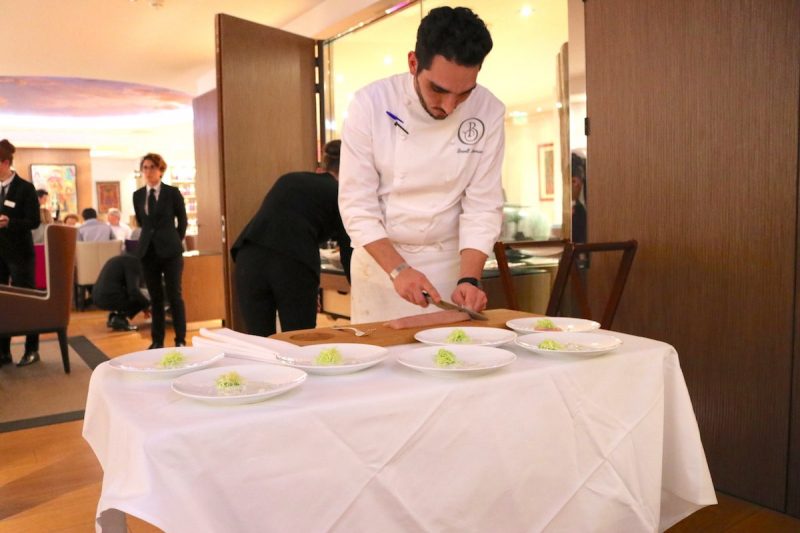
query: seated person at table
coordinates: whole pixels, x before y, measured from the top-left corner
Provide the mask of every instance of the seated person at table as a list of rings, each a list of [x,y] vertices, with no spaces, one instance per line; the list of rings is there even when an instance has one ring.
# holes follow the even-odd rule
[[[75,227],[79,226],[80,222],[78,215],[73,213],[69,213],[64,216],[63,220],[63,224],[70,226]]]
[[[116,331],[137,331],[137,326],[131,325],[128,321],[141,311],[144,311],[145,317],[149,316],[148,310],[150,302],[143,294],[140,288],[142,280],[142,269],[139,257],[127,254],[110,258],[103,267],[93,288],[93,295],[94,303],[98,308],[111,311],[107,325]]]
[[[268,193],[258,211],[242,232],[231,249],[231,254],[236,264],[235,277],[238,301],[249,333],[264,336],[276,334],[276,310],[279,316],[282,332],[316,327],[317,299],[319,291],[321,266],[319,243],[331,239],[338,240],[343,267],[349,280],[350,240],[344,229],[337,205],[340,140],[326,143],[324,150],[323,170],[316,172],[293,172],[280,177]]]
[[[97,213],[95,209],[91,208],[86,208],[81,212],[84,222],[78,229],[78,241],[106,241],[115,239],[114,233],[109,225],[104,222],[97,219]]]
[[[131,238],[132,229],[125,223],[120,220],[122,215],[119,209],[115,208],[109,209],[107,214],[108,222],[115,237],[118,240],[124,241]]]

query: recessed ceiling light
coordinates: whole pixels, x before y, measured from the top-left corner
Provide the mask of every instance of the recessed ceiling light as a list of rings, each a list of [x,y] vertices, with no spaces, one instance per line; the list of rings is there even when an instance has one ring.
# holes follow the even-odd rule
[[[527,5],[524,5],[519,11],[521,16],[524,17],[528,17],[533,14],[535,10],[531,7]]]
[[[383,59],[383,63],[388,66],[389,64],[390,66],[393,62],[393,58],[390,55],[386,55]]]

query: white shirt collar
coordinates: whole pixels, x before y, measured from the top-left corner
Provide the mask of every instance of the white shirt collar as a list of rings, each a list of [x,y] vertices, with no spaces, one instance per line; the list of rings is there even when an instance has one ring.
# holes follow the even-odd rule
[[[147,192],[148,195],[150,190],[155,190],[157,196],[160,192],[161,182],[160,182],[156,186],[152,186],[148,183],[146,186]]]
[[[6,180],[0,183],[0,186],[4,187],[7,189],[11,182],[17,174],[13,171],[10,177]]]

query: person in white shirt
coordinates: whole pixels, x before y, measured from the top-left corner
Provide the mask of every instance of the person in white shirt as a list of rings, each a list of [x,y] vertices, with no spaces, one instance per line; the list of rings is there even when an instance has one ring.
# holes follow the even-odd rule
[[[104,222],[97,219],[97,211],[93,208],[86,208],[80,213],[85,222],[78,227],[78,241],[103,241],[114,240],[114,234],[109,225]]]
[[[131,238],[132,230],[128,225],[121,221],[121,213],[119,209],[115,208],[112,208],[108,210],[107,216],[108,222],[115,237],[115,239],[123,241]]]
[[[357,323],[390,319],[421,312],[419,306],[428,307],[423,289],[436,301],[449,294],[454,302],[480,312],[488,302],[480,283],[483,265],[501,231],[503,196],[500,176],[504,149],[504,105],[476,81],[484,59],[492,47],[492,39],[483,21],[468,8],[435,8],[420,22],[415,49],[408,54],[409,72],[372,83],[356,93],[349,108],[343,131],[339,197],[341,216],[353,243],[351,308],[352,320]]]

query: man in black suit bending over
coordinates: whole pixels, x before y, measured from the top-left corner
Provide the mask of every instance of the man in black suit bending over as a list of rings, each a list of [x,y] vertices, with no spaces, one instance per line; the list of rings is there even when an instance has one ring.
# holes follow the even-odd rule
[[[149,301],[140,290],[140,282],[142,278],[142,270],[141,263],[138,257],[127,254],[113,257],[107,261],[103,267],[93,288],[92,294],[95,305],[99,308],[111,311],[107,325],[116,331],[136,331],[138,327],[130,324],[129,320],[144,310],[145,318],[149,316]]]
[[[6,139],[0,141],[0,284],[8,284],[10,280],[12,286],[28,288],[35,288],[35,260],[33,240],[31,231],[39,226],[40,220],[38,196],[33,184],[21,178],[11,167],[15,147]],[[24,366],[39,361],[39,334],[30,334],[26,338],[24,355],[16,366]],[[0,337],[0,365],[12,363],[9,337]]]
[[[164,296],[162,285],[162,275],[170,304],[175,332],[175,346],[185,346],[186,323],[184,302],[182,298],[181,279],[183,268],[182,243],[187,227],[187,218],[183,196],[178,189],[162,182],[162,177],[167,166],[161,155],[150,153],[142,158],[139,166],[147,184],[133,193],[133,201],[137,223],[142,228],[136,255],[141,259],[145,281],[151,300],[152,325],[150,349],[164,347],[165,323]]]

